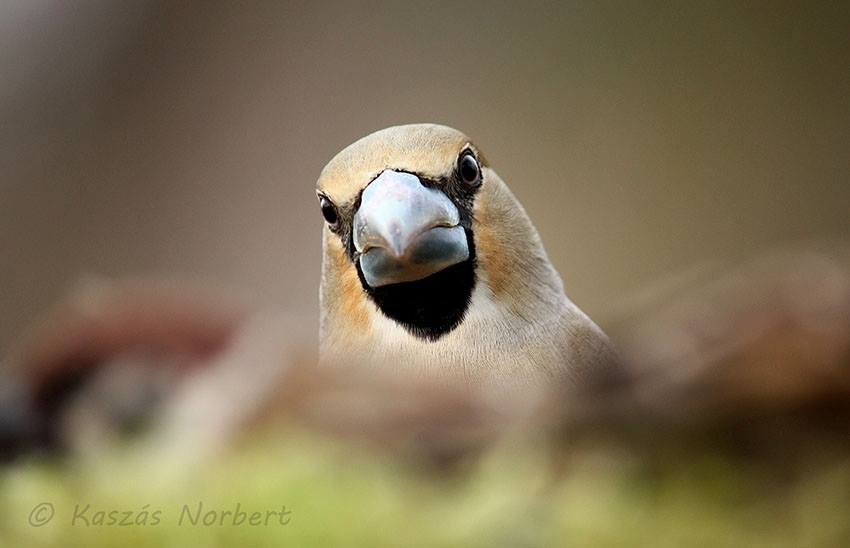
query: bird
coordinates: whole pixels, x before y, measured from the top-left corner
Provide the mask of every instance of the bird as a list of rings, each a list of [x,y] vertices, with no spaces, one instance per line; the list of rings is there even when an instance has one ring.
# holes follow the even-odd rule
[[[320,172],[315,190],[323,219],[319,362],[322,367],[355,366],[444,379],[450,382],[489,383],[499,386],[546,386],[552,382],[578,384],[615,368],[619,358],[608,336],[566,296],[561,278],[549,260],[540,237],[526,211],[477,146],[461,131],[439,124],[410,124],[386,128],[361,138],[336,154]]]

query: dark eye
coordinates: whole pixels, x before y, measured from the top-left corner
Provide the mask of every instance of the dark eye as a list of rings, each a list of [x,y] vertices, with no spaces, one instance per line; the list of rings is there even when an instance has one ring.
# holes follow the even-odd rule
[[[458,172],[462,181],[467,185],[474,186],[480,184],[481,173],[479,165],[472,152],[467,150],[463,152],[458,161]]]
[[[322,195],[319,195],[319,199],[321,212],[325,220],[330,226],[331,228],[335,228],[338,223],[339,219],[337,210],[333,203],[326,197]]]

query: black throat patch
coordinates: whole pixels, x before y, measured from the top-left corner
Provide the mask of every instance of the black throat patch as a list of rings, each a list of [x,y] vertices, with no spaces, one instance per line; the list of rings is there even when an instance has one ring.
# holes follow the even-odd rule
[[[374,288],[369,286],[366,282],[358,261],[355,263],[362,287],[369,297],[386,316],[395,321],[413,335],[431,341],[435,341],[454,330],[463,320],[468,309],[476,280],[475,269],[476,259],[473,235],[470,229],[465,228],[470,257],[465,261],[457,264],[417,281],[388,285]]]

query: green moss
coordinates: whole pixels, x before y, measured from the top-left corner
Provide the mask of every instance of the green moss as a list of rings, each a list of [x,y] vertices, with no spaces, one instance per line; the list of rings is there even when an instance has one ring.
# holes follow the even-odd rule
[[[830,546],[849,545],[850,467],[842,464],[817,468],[792,481],[772,476],[768,469],[717,455],[683,453],[649,461],[621,447],[596,447],[574,451],[556,463],[549,454],[519,445],[496,448],[469,472],[438,474],[350,443],[337,443],[315,435],[292,431],[261,436],[210,462],[180,472],[141,462],[132,446],[92,462],[30,460],[0,471],[0,546],[83,546],[88,547],[153,546],[494,546]],[[274,515],[267,526],[234,525],[226,515],[224,525],[195,526],[179,520],[184,504],[194,513],[200,502],[205,510],[234,511],[237,503],[246,514],[286,508],[289,522],[282,526]],[[89,522],[97,510],[132,511],[134,520],[149,511],[147,525],[86,526],[81,520],[71,524],[75,506],[90,504]],[[55,507],[55,518],[39,528],[27,524],[31,509],[46,501]],[[160,510],[159,525],[152,525],[152,513]]]

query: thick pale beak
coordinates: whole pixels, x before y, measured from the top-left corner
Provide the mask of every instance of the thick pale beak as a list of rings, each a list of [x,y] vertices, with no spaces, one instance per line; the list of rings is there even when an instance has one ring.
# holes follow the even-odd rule
[[[469,250],[464,229],[459,225],[460,219],[458,209],[444,193],[436,189],[425,187],[415,175],[385,169],[363,192],[360,205],[353,222],[353,242],[360,255],[360,266],[368,286],[375,287],[419,280],[469,259]]]

